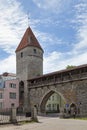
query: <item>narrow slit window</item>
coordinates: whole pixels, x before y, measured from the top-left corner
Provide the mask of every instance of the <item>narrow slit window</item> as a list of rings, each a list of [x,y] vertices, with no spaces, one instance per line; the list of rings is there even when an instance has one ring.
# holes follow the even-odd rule
[[[21,59],[23,56],[23,52],[21,52]]]
[[[36,49],[33,50],[34,52],[35,55],[37,53],[36,50]]]

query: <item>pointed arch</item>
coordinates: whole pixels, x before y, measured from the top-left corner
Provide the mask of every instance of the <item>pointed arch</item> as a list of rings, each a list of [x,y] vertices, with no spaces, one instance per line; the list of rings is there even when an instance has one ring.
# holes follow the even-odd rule
[[[72,108],[76,109],[77,107],[75,103],[71,103],[70,106],[70,108]]]
[[[65,103],[66,101],[62,94],[56,91],[52,90],[48,91],[42,98],[40,104],[40,112],[43,113],[45,112],[45,107],[46,103],[51,95],[55,93],[59,95],[62,99],[62,101],[63,99]]]

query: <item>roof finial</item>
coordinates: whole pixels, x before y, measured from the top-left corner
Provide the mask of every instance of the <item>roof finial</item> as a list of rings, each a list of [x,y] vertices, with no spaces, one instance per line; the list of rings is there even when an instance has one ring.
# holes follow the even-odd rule
[[[29,26],[29,18],[30,20],[29,16],[29,12],[28,12],[27,16],[28,24],[28,28]]]

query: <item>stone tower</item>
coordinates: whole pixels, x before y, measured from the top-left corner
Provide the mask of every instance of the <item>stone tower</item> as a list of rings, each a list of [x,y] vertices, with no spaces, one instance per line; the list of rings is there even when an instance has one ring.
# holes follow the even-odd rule
[[[30,27],[28,27],[21,41],[16,50],[16,71],[17,77],[19,80],[19,104],[22,104],[22,106],[26,106],[27,108],[28,102],[28,89],[27,80],[43,74],[43,50],[35,36],[32,31]],[[26,104],[23,103],[27,102],[26,103]]]

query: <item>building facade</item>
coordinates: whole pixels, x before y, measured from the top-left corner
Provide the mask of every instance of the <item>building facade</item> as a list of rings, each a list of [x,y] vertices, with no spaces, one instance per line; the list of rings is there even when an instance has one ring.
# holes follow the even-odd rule
[[[6,73],[2,73],[4,74],[0,75],[0,109],[12,108],[10,107],[13,105],[17,108],[19,105],[19,83],[17,79],[16,80],[16,75],[14,74]]]
[[[46,104],[46,108],[45,108],[47,113],[60,113],[60,108],[65,106],[65,104],[64,100],[62,100],[61,96],[59,94],[55,93],[51,95],[48,100]]]

